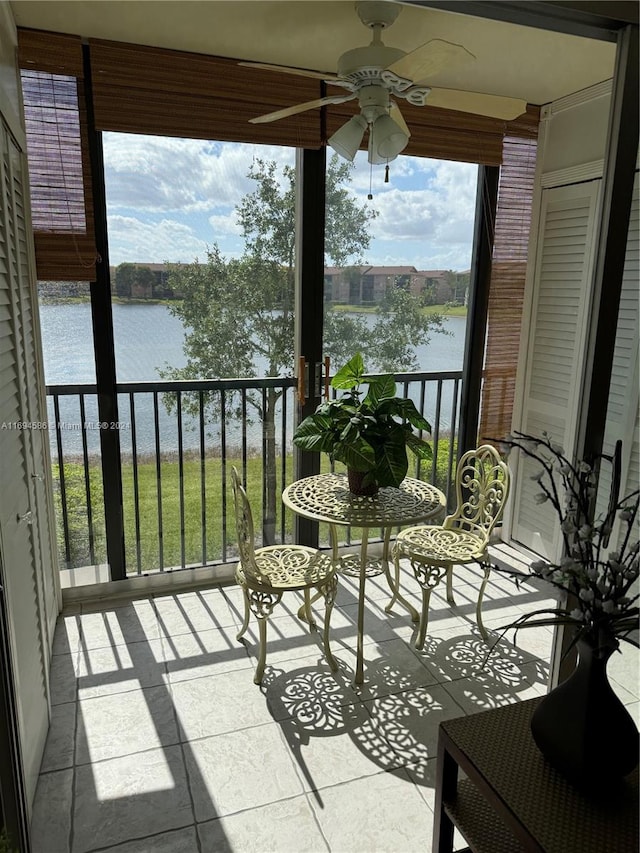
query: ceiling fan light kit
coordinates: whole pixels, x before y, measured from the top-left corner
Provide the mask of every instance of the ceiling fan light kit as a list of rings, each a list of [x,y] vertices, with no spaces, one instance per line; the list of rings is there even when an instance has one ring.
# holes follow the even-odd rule
[[[341,156],[352,161],[362,141],[365,130],[369,129],[369,162],[373,164],[385,163],[395,159],[408,143],[410,134],[389,115],[390,101],[388,90],[378,85],[370,85],[361,88],[359,92],[360,114],[353,117],[328,140],[328,144]]]
[[[404,132],[388,114],[384,114],[378,118],[372,126],[370,132],[373,138],[373,147],[378,156],[388,161],[395,159],[408,144],[409,138]]]
[[[344,125],[329,138],[328,143],[330,147],[345,159],[352,162],[362,142],[367,125],[366,121],[361,114],[355,115]]]
[[[346,94],[329,96],[273,112],[250,120],[255,123],[273,121],[311,109],[358,99],[360,113],[351,118],[329,138],[328,143],[340,156],[352,161],[363,140],[365,131],[369,129],[368,158],[371,164],[387,163],[395,158],[408,144],[410,133],[398,106],[390,96],[403,99],[416,106],[423,106],[428,103],[443,109],[451,109],[507,120],[514,119],[526,110],[526,101],[497,95],[425,86],[427,78],[446,68],[474,60],[474,56],[462,46],[435,38],[409,52],[385,45],[380,34],[395,21],[402,8],[401,4],[384,0],[364,0],[354,5],[361,22],[374,32],[370,45],[349,50],[339,57],[336,76],[327,76],[326,83],[347,90]],[[295,74],[310,75],[310,71],[271,66]]]

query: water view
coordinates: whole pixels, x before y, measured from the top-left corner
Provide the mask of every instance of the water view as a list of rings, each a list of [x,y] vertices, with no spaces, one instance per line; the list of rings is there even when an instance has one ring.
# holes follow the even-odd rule
[[[183,351],[184,329],[181,321],[172,315],[165,304],[113,304],[117,382],[152,381],[160,378],[159,371],[167,367],[183,367],[186,361]],[[40,307],[46,385],[95,383],[95,373],[90,303],[43,303]],[[466,317],[449,317],[444,323],[451,335],[433,334],[428,345],[416,348],[421,370],[438,371],[458,370],[462,368]],[[152,394],[136,394],[135,411],[136,444],[140,453],[153,453],[155,445]],[[60,419],[66,426],[62,433],[64,453],[80,453],[82,449],[79,427],[82,421],[77,397],[60,399]],[[169,414],[161,402],[160,407],[160,429],[161,449],[168,451],[177,449],[176,414]],[[122,447],[125,452],[131,450],[131,412],[127,395],[121,395],[119,402]],[[182,443],[185,449],[199,447],[199,437],[195,422],[186,416]],[[87,397],[84,421],[98,423],[96,397]],[[219,437],[219,424],[207,422],[208,440],[213,448]],[[99,445],[98,429],[88,433],[89,452],[97,452]],[[259,447],[261,434],[259,425],[252,425],[249,431],[249,440]],[[443,398],[442,427],[447,428],[451,399]],[[235,431],[239,440],[239,427],[234,423],[227,425],[228,437],[232,442]],[[49,420],[52,424],[57,419],[49,400]],[[55,447],[55,433],[51,429],[50,436],[53,451]]]

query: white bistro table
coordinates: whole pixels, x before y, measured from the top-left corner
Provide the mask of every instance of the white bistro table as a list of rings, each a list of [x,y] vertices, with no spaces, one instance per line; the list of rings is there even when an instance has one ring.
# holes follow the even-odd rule
[[[356,684],[363,684],[363,638],[365,587],[367,578],[385,574],[393,597],[384,610],[388,613],[396,602],[403,605],[415,622],[419,620],[419,613],[400,593],[399,577],[392,578],[390,571],[389,546],[392,528],[428,521],[435,518],[443,512],[446,502],[444,494],[432,485],[413,478],[406,478],[399,487],[382,487],[374,497],[362,497],[354,495],[349,491],[346,474],[327,473],[312,476],[296,481],[286,487],[282,495],[283,503],[297,515],[329,525],[334,562],[338,565],[339,572],[359,578],[357,645]],[[337,526],[362,528],[360,554],[338,555]],[[374,558],[368,556],[369,528],[380,528],[384,530],[382,555]]]

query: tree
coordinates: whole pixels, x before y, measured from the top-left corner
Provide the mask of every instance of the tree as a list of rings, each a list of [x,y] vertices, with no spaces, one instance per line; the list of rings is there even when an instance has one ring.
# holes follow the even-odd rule
[[[122,298],[130,298],[136,295],[135,290],[137,287],[141,294],[148,294],[152,296],[156,278],[152,270],[147,266],[141,266],[130,263],[122,263],[116,268],[115,277],[115,286],[116,294]]]
[[[353,357],[355,341],[359,351],[364,355],[373,372],[401,372],[421,369],[415,354],[416,347],[428,343],[432,333],[451,334],[444,327],[442,315],[424,314],[424,299],[407,291],[402,287],[390,287],[383,300],[378,306],[375,315],[346,314],[331,310],[325,311],[323,337],[325,353],[329,354],[336,369]]]
[[[287,165],[279,172],[276,162],[255,158],[247,175],[256,182],[256,189],[243,198],[236,209],[245,243],[242,259],[225,260],[216,245],[208,250],[205,264],[168,265],[168,285],[184,295],[182,301],[171,305],[169,310],[182,321],[186,329],[184,349],[188,360],[184,369],[171,368],[161,371],[163,378],[176,379],[213,378],[256,375],[256,357],[264,366],[261,373],[274,377],[292,369],[294,340],[295,215],[295,170]],[[336,266],[358,261],[369,245],[368,223],[376,214],[366,206],[360,206],[348,189],[351,165],[334,156],[328,165],[326,177],[326,253]],[[276,462],[275,411],[282,392],[268,388],[266,395],[248,399],[265,431],[266,506],[263,527],[267,541],[274,535],[276,511]],[[197,401],[185,400],[185,405],[196,409]],[[207,405],[215,407],[216,402],[210,398]]]
[[[295,169],[285,166],[280,172],[275,162],[256,158],[247,173],[257,188],[242,199],[236,210],[245,241],[243,257],[225,260],[216,244],[207,251],[206,262],[183,265],[168,265],[168,285],[184,298],[168,307],[186,328],[184,349],[188,364],[183,368],[168,368],[160,372],[164,379],[190,379],[257,376],[256,360],[261,363],[261,375],[276,376],[292,371],[294,351],[295,202]],[[412,347],[427,340],[427,332],[441,321],[422,316],[420,298],[394,286],[380,307],[373,326],[364,319],[330,311],[325,314],[325,350],[336,366],[350,359],[357,349],[364,353],[369,363],[383,370],[406,370],[416,366]],[[337,266],[358,265],[370,243],[369,224],[377,213],[358,203],[348,188],[352,166],[335,155],[328,164],[326,178],[326,260]],[[265,514],[263,525],[265,538],[270,542],[275,532],[276,506],[276,457],[275,412],[281,393],[278,389],[267,389],[266,394],[247,399],[263,427],[265,438]],[[198,410],[199,400],[184,398],[185,409]],[[209,397],[207,404],[215,416],[220,402]],[[233,400],[226,403],[225,415],[237,414]]]
[[[445,274],[445,280],[450,288],[450,302],[457,305],[461,305],[466,303],[466,297],[469,286],[470,276],[469,272],[463,273],[456,272],[452,270],[448,270]]]

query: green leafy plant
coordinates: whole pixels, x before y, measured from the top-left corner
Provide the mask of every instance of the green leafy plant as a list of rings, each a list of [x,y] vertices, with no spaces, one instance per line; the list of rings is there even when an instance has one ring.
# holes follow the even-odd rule
[[[391,374],[367,377],[361,352],[357,354],[334,375],[331,386],[344,394],[339,397],[322,403],[315,412],[300,423],[293,437],[293,443],[304,450],[326,452],[332,461],[344,463],[350,470],[364,473],[362,485],[399,486],[408,471],[407,448],[423,460],[432,459],[431,445],[414,432],[412,427],[430,433],[432,428],[410,399],[396,397],[396,384]],[[368,386],[366,396],[362,389],[363,384]]]

